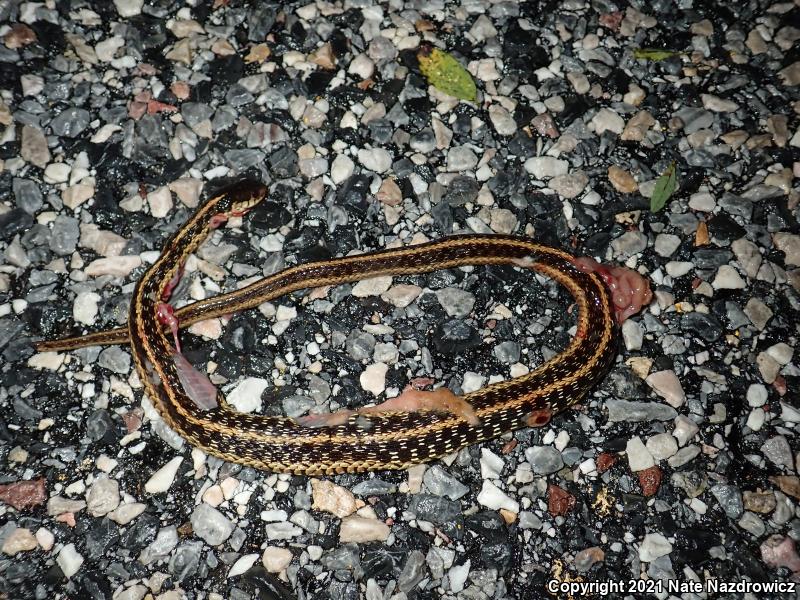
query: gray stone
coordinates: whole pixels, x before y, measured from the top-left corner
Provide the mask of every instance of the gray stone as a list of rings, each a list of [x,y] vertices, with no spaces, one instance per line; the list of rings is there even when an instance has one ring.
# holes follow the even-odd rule
[[[525,457],[531,465],[533,472],[537,474],[544,475],[556,472],[562,468],[564,464],[561,454],[557,449],[551,446],[536,446],[527,449],[525,452]]]
[[[456,318],[463,318],[469,315],[473,308],[475,303],[475,295],[459,288],[449,287],[436,291],[436,295],[439,302],[449,316]]]
[[[169,571],[176,582],[181,582],[195,575],[198,569],[203,548],[203,543],[199,541],[188,541],[180,545],[171,557],[168,566]]]
[[[119,374],[126,374],[130,372],[131,358],[130,353],[117,346],[109,346],[102,350],[98,358],[98,364],[102,367]]]
[[[177,545],[179,540],[176,526],[172,525],[160,529],[154,541],[140,553],[139,560],[142,564],[147,565],[153,562],[168,556]]]
[[[703,129],[709,128],[714,123],[714,115],[710,112],[701,108],[684,107],[676,112],[673,116],[680,118],[684,125],[684,131],[687,135]]]
[[[446,496],[452,500],[456,500],[468,493],[470,488],[463,484],[437,465],[433,465],[425,471],[423,478],[424,484],[431,493],[440,496]]]
[[[451,172],[467,171],[472,169],[478,164],[478,158],[474,152],[469,148],[464,146],[458,146],[450,149],[447,155],[447,170]]]
[[[619,422],[627,422],[662,421],[673,419],[678,415],[677,411],[673,408],[665,404],[654,402],[637,402],[611,399],[605,402],[605,406],[608,411],[608,420],[610,423]]]
[[[348,355],[355,360],[359,361],[368,359],[372,356],[376,342],[375,337],[368,333],[358,330],[353,330],[346,340],[345,349]]]
[[[12,184],[12,188],[17,206],[29,214],[35,214],[43,205],[43,196],[41,191],[36,182],[30,179],[20,178],[14,178]]]
[[[647,237],[641,231],[635,230],[626,232],[611,242],[611,245],[615,256],[624,256],[622,257],[632,256],[641,253],[647,246]]]
[[[216,546],[222,543],[229,538],[234,529],[234,524],[218,510],[205,503],[201,503],[193,510],[190,520],[195,535],[202,539],[211,546]]]
[[[53,134],[60,137],[64,137],[75,138],[84,131],[91,121],[91,115],[87,110],[76,107],[69,107],[57,115],[50,123],[50,127]]]
[[[743,513],[743,502],[741,493],[739,489],[732,485],[718,484],[710,488],[711,492],[717,500],[723,510],[730,519],[739,519]]]
[[[420,550],[412,550],[409,554],[405,564],[398,578],[397,583],[398,587],[401,592],[409,592],[414,589],[421,580],[425,577],[426,569],[425,557]]]
[[[80,234],[78,219],[63,215],[59,215],[53,222],[49,244],[50,249],[57,254],[62,256],[70,254],[75,251]]]
[[[786,437],[779,435],[769,439],[761,446],[761,450],[768,459],[779,467],[784,467],[792,473],[794,469],[792,452]]]
[[[516,363],[520,360],[521,348],[519,343],[512,341],[505,341],[495,346],[493,352],[498,361],[507,364],[512,364]]]

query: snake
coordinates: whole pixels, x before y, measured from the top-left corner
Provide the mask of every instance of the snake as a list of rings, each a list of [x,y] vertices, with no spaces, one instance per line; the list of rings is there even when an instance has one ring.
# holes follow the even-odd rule
[[[470,445],[525,427],[539,427],[548,423],[552,416],[583,400],[609,370],[617,355],[619,323],[651,298],[645,278],[623,267],[608,267],[525,237],[497,234],[457,234],[422,243],[294,265],[239,289],[175,309],[168,303],[188,257],[216,229],[232,217],[244,215],[269,195],[267,187],[258,181],[243,180],[211,195],[167,241],[159,257],[143,274],[134,288],[126,327],[82,336],[36,343],[38,351],[62,351],[93,344],[127,343],[145,393],[168,426],[191,444],[218,458],[271,472],[316,475],[399,469],[440,458]],[[577,311],[575,334],[564,350],[524,375],[496,382],[458,397],[444,387],[429,392],[410,390],[376,407],[330,414],[330,418],[270,416],[236,411],[205,375],[187,360],[180,347],[178,329],[203,320],[251,308],[295,291],[354,282],[375,277],[419,274],[467,266],[508,265],[531,270],[560,284],[572,295]]]

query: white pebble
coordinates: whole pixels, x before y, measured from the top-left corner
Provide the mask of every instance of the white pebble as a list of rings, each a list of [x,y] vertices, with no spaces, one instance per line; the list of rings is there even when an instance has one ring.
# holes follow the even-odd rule
[[[54,371],[58,370],[64,362],[66,355],[58,352],[42,352],[33,355],[28,359],[27,363],[29,367],[40,369],[46,369]]]
[[[689,418],[683,415],[680,415],[674,418],[675,427],[672,434],[678,441],[679,445],[682,447],[692,440],[699,431],[699,427]]]
[[[261,397],[263,393],[271,384],[265,379],[254,377],[247,377],[237,384],[235,388],[227,395],[227,399],[230,404],[240,412],[249,413],[260,410],[262,406],[262,401]]]
[[[283,548],[270,546],[265,549],[262,555],[262,563],[267,571],[270,573],[279,573],[285,570],[291,562],[293,556],[290,550]],[[309,554],[311,553],[309,546]]]
[[[40,547],[46,552],[48,552],[52,549],[55,539],[54,535],[47,529],[43,527],[40,527],[35,534],[36,539]]]
[[[644,562],[650,562],[662,556],[669,554],[672,550],[672,545],[661,533],[650,533],[646,534],[639,549],[639,558]]]
[[[258,559],[259,558],[259,554],[249,554],[239,558],[231,567],[227,576],[229,578],[237,576],[242,574],[249,570]]]
[[[312,489],[313,509],[331,513],[340,518],[343,518],[355,512],[358,507],[355,497],[352,492],[327,480],[311,479],[311,485]]]
[[[359,380],[363,389],[372,393],[377,396],[382,393],[385,389],[386,384],[385,379],[389,367],[384,363],[376,363],[368,366],[360,376]]]
[[[167,186],[162,186],[147,194],[147,201],[150,207],[151,216],[158,218],[163,218],[167,216],[173,207],[173,203],[171,193]]]
[[[96,292],[82,292],[76,296],[73,305],[73,319],[78,322],[89,325],[93,324],[98,313],[98,303],[101,298]]]
[[[388,537],[391,531],[388,525],[381,521],[356,515],[350,515],[342,520],[339,532],[339,538],[341,543],[356,542],[385,541]]]
[[[711,94],[701,94],[702,103],[705,109],[715,112],[733,112],[737,110],[738,106],[735,102],[721,98]]]
[[[641,348],[644,336],[644,331],[640,324],[636,321],[628,319],[623,323],[622,328],[623,339],[626,349],[630,351],[642,349]]]
[[[331,179],[336,185],[340,184],[349,178],[353,174],[355,166],[354,162],[348,155],[338,154],[331,163],[330,172]]]
[[[34,550],[38,545],[37,539],[29,529],[25,528],[16,528],[5,539],[2,545],[2,552],[10,556],[14,556],[19,553]]]
[[[44,181],[47,183],[53,184],[66,182],[69,177],[70,170],[70,166],[64,163],[51,163],[44,169]]]
[[[569,166],[567,161],[545,156],[528,158],[524,164],[526,171],[538,179],[544,179],[567,174]]]
[[[788,423],[800,423],[800,410],[796,407],[795,407],[782,401],[780,402],[781,408],[781,413],[780,418],[784,421]]]
[[[689,261],[671,261],[666,264],[667,274],[674,278],[682,277],[691,271],[695,265]]]
[[[275,510],[268,510],[260,512],[260,517],[263,521],[268,522],[285,522],[288,518],[287,512],[284,510],[277,509]]]
[[[765,422],[766,418],[765,411],[761,408],[754,408],[750,413],[746,422],[747,427],[754,431],[759,431],[763,426]]]
[[[485,377],[470,371],[466,371],[464,375],[461,386],[464,393],[470,393],[479,390],[484,385]]]
[[[626,449],[630,469],[634,472],[642,471],[654,466],[655,462],[653,457],[639,437],[637,436],[628,441]]]
[[[367,79],[371,77],[374,71],[375,66],[372,60],[367,55],[362,53],[356,56],[350,63],[348,69],[348,73],[357,75],[363,79]]]
[[[594,126],[596,135],[599,135],[608,130],[618,134],[622,133],[625,125],[624,119],[614,111],[607,108],[601,108],[594,116],[591,121]]]
[[[465,583],[469,574],[471,562],[468,558],[463,564],[454,566],[448,571],[448,576],[450,583],[450,590],[455,593],[463,591]]]
[[[793,348],[784,342],[780,342],[766,349],[767,354],[777,361],[780,365],[785,366],[790,362],[793,355]]]
[[[381,295],[382,299],[399,308],[404,308],[412,303],[422,292],[422,287],[409,284],[396,284]]]
[[[489,508],[494,510],[505,509],[514,513],[519,513],[519,503],[508,496],[496,486],[488,480],[484,480],[481,491],[477,497],[478,503]]]
[[[378,173],[384,173],[391,167],[392,161],[392,156],[388,151],[382,148],[376,148],[366,149],[367,148],[358,150],[358,160],[368,170]]]
[[[755,383],[757,384],[751,384],[748,388],[746,396],[750,407],[758,407],[762,406],[767,402],[768,396],[768,389],[762,384]]]
[[[481,455],[480,463],[481,467],[481,475],[483,479],[499,479],[505,464],[503,459],[486,448],[481,448]]]
[[[646,447],[655,459],[659,461],[667,459],[675,454],[678,449],[678,445],[676,439],[668,433],[660,433],[649,438],[646,443]]]
[[[358,297],[378,296],[386,292],[390,287],[392,283],[392,276],[380,276],[359,281],[353,288],[351,292],[353,296]]]
[[[172,459],[153,474],[148,480],[145,485],[145,492],[153,494],[166,492],[172,484],[176,476],[179,467],[183,460],[181,456],[177,456]]]
[[[297,312],[296,308],[288,306],[280,305],[276,308],[275,319],[277,321],[289,321],[293,319],[297,316]]]
[[[113,36],[97,43],[95,49],[98,59],[102,62],[108,62],[112,61],[117,50],[122,47],[125,43],[124,39],[119,36]]]
[[[302,159],[298,161],[298,167],[301,174],[307,178],[311,179],[319,176],[327,172],[328,172],[328,162],[325,158],[317,157],[316,158]]]
[[[118,506],[116,510],[108,514],[108,517],[115,522],[121,525],[125,525],[130,522],[144,512],[147,507],[144,503],[127,503]]]
[[[124,18],[131,17],[141,14],[143,4],[145,0],[114,0],[114,4],[120,16]]]
[[[497,133],[504,136],[511,136],[515,134],[517,129],[516,123],[510,112],[499,105],[494,104],[489,107],[489,117]]]
[[[117,481],[104,476],[95,480],[87,492],[86,497],[87,511],[93,516],[98,517],[103,516],[116,509],[120,502],[119,485]]]
[[[84,561],[82,555],[78,553],[74,544],[71,543],[64,546],[59,553],[56,561],[63,573],[65,577],[70,578],[77,573]]]
[[[650,387],[669,404],[674,408],[678,408],[683,405],[686,399],[685,393],[675,372],[671,370],[663,370],[650,374],[645,381]]]
[[[746,287],[746,283],[735,269],[729,265],[720,266],[712,283],[712,287],[715,289],[742,289]]]
[[[88,276],[95,277],[105,275],[110,275],[118,277],[123,277],[127,275],[142,264],[140,256],[124,255],[97,259],[88,264],[83,272]]]

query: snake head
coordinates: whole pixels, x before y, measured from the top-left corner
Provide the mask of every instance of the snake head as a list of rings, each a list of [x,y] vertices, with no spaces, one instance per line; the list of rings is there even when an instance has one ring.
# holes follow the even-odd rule
[[[265,199],[268,194],[268,187],[259,181],[247,180],[235,186],[230,190],[232,204],[230,212],[231,216],[242,216]]]
[[[250,179],[244,179],[222,188],[215,194],[216,200],[214,206],[217,220],[223,222],[231,217],[239,217],[244,215],[266,198],[268,191],[268,187],[259,181]]]

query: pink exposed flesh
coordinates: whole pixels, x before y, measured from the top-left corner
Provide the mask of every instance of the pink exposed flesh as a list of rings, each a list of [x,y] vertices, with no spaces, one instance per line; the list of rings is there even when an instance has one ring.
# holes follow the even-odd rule
[[[179,322],[174,313],[174,309],[169,303],[162,302],[157,305],[157,316],[161,323],[167,325],[170,329],[173,335],[176,351],[180,354],[181,348],[178,334]]]
[[[220,213],[211,217],[209,222],[209,226],[212,230],[218,228],[227,222],[228,217],[225,213]]]
[[[166,286],[162,292],[161,296],[161,300],[165,302],[169,300],[171,296],[173,291],[180,281],[184,273],[184,268],[182,265],[171,279]]]
[[[586,273],[596,273],[601,277],[611,293],[617,321],[620,325],[629,317],[638,312],[652,300],[652,294],[647,279],[635,271],[626,267],[602,265],[590,257],[575,258],[574,263],[577,268]]]
[[[338,426],[344,424],[353,414],[378,414],[388,412],[404,412],[431,411],[449,413],[464,418],[470,425],[479,425],[480,421],[475,412],[468,402],[445,387],[432,391],[422,391],[409,387],[398,396],[375,406],[363,408],[357,411],[349,410],[343,410],[332,413],[318,414],[301,417],[296,420],[300,425],[313,428]]]
[[[408,387],[398,396],[373,407],[368,407],[359,411],[359,413],[377,413],[393,411],[405,412],[426,411],[433,411],[452,414],[463,418],[473,425],[479,425],[480,421],[471,405],[462,398],[456,395],[445,386],[432,391],[425,391]]]
[[[547,408],[540,408],[542,409],[537,409],[527,414],[523,419],[526,425],[533,427],[544,427],[551,419],[553,414],[551,409]]]
[[[333,427],[345,424],[350,417],[357,412],[346,408],[332,413],[328,413],[312,414],[296,418],[296,422],[302,426],[312,428]]]
[[[180,382],[185,392],[195,403],[201,410],[212,410],[218,406],[217,395],[217,389],[207,376],[194,367],[179,351],[173,354],[174,362]]]

